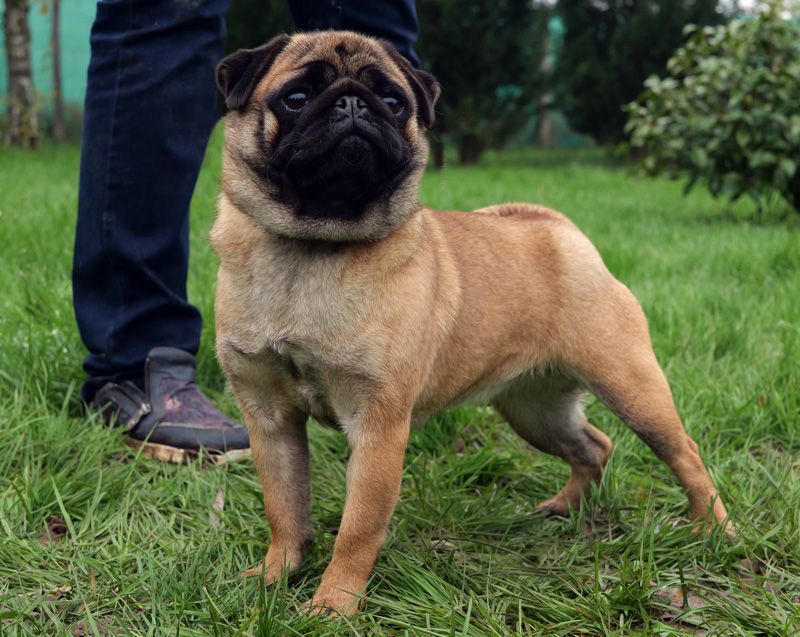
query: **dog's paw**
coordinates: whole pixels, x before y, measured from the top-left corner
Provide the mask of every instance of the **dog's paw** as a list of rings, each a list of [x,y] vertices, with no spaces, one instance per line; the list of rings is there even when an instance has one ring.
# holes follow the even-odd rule
[[[346,589],[322,584],[315,593],[312,599],[303,605],[303,611],[307,614],[313,616],[323,615],[348,617],[357,614],[363,602],[363,597],[359,594],[350,592]]]
[[[242,574],[243,577],[255,577],[260,576],[264,578],[266,584],[270,585],[279,581],[284,577],[297,571],[302,563],[302,552],[297,550],[289,550],[284,548],[271,545],[263,561],[254,567],[245,570]]]
[[[569,517],[570,513],[568,504],[565,498],[560,494],[553,498],[540,502],[535,509],[536,513],[548,516]]]
[[[692,531],[697,534],[706,536],[710,535],[717,529],[721,527],[726,540],[730,542],[736,541],[740,538],[733,524],[727,519],[721,522],[706,519],[695,522],[692,526]]]

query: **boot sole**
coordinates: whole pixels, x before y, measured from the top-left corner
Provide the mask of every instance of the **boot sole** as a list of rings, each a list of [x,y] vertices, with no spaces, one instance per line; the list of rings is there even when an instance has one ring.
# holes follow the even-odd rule
[[[155,460],[178,464],[185,464],[200,457],[201,453],[197,450],[179,448],[151,442],[138,440],[125,435],[124,440],[128,446],[141,451],[142,455]],[[225,452],[218,452],[203,450],[202,454],[204,459],[220,466],[246,459],[251,457],[251,449],[242,449],[232,450]]]

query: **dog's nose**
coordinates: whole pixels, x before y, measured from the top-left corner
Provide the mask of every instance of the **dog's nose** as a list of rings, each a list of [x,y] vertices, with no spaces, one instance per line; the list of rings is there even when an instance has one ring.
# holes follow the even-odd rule
[[[354,119],[364,115],[368,109],[366,102],[360,97],[353,95],[343,95],[337,99],[334,106],[334,110],[338,113],[349,116]]]

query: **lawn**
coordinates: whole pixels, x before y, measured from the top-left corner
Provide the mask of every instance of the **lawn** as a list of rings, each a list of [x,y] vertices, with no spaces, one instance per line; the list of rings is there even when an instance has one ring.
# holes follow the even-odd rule
[[[747,202],[732,207],[699,191],[684,199],[680,183],[640,178],[629,167],[605,165],[598,152],[526,152],[492,155],[480,167],[452,167],[426,175],[421,198],[432,207],[469,209],[507,200],[537,201],[566,212],[597,245],[611,270],[634,290],[648,314],[656,352],[668,375],[685,425],[698,444],[739,532],[739,540],[692,534],[685,498],[671,474],[635,436],[593,398],[586,401],[590,419],[617,442],[602,484],[570,519],[545,519],[534,514],[535,503],[556,493],[568,474],[563,462],[528,448],[491,409],[452,410],[413,434],[407,456],[401,500],[368,590],[365,612],[350,621],[303,617],[298,608],[310,597],[331,554],[342,507],[347,450],[344,437],[310,423],[315,543],[300,573],[275,591],[239,574],[262,558],[270,537],[260,502],[260,486],[250,461],[226,467],[161,465],[138,456],[82,409],[77,397],[83,352],[73,321],[69,275],[77,191],[78,148],[69,145],[30,152],[0,150],[0,607],[2,635],[629,635],[799,635],[800,623],[800,216],[773,214],[756,223]],[[212,308],[216,261],[205,239],[214,214],[221,142],[215,135],[193,202],[190,296],[207,318],[199,364],[199,379],[231,414],[237,414],[214,357]]]

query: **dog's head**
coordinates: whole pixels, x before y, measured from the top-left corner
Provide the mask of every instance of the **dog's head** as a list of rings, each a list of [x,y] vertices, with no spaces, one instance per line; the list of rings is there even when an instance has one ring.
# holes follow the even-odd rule
[[[222,187],[225,197],[269,231],[286,237],[340,241],[372,239],[386,235],[418,209],[417,192],[428,151],[424,130],[432,125],[439,86],[430,74],[416,69],[388,43],[351,32],[328,31],[277,37],[261,47],[237,51],[223,59],[217,67],[217,82],[228,107]]]

